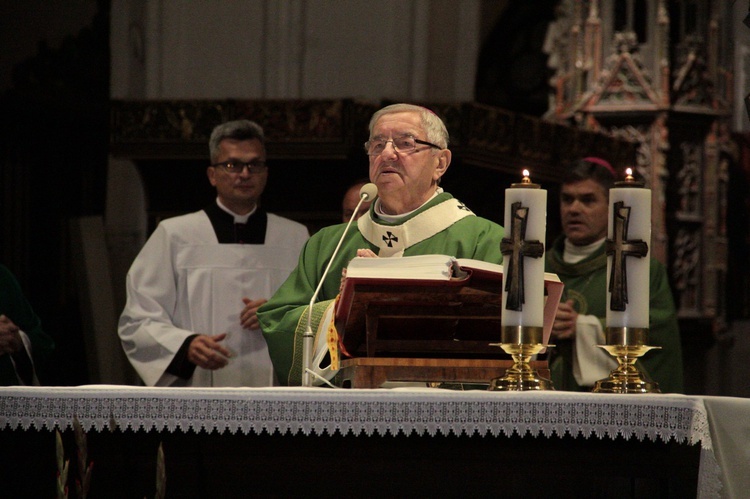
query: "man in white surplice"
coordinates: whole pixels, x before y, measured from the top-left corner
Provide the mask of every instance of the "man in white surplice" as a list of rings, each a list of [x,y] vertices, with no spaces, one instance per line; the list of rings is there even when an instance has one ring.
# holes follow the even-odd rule
[[[220,124],[212,132],[209,143],[211,164],[207,169],[208,180],[217,190],[217,201],[201,211],[162,221],[144,246],[129,270],[126,281],[127,301],[119,322],[118,331],[126,355],[146,385],[154,386],[271,386],[276,384],[273,367],[256,316],[257,308],[266,302],[296,266],[299,254],[309,234],[305,226],[262,210],[260,201],[268,176],[263,128],[247,119]]]

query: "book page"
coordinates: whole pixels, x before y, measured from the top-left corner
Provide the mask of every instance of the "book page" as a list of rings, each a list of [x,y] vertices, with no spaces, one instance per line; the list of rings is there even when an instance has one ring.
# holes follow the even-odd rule
[[[465,258],[460,258],[455,260],[459,267],[463,269],[474,269],[481,270],[493,273],[503,274],[503,264],[497,264],[475,259]]]
[[[347,266],[346,277],[363,277],[389,279],[447,280],[451,278],[454,259],[449,256],[436,254],[388,258],[354,257]]]

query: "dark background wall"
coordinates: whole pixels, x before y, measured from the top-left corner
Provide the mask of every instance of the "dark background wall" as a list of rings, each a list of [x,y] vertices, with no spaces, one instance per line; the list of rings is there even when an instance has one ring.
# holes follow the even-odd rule
[[[79,312],[70,265],[67,222],[72,217],[103,213],[108,149],[109,93],[109,1],[25,2],[3,1],[0,30],[3,47],[0,63],[0,84],[5,86],[0,97],[0,185],[3,222],[0,227],[0,260],[13,271],[43,322],[44,329],[55,338],[57,348],[43,380],[57,384],[77,384],[86,381]]]

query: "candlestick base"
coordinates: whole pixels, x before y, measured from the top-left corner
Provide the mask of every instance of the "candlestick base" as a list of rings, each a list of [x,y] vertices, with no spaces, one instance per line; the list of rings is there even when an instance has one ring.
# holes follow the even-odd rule
[[[489,391],[519,391],[542,390],[554,390],[551,380],[541,377],[536,370],[532,368],[529,362],[532,356],[537,354],[545,348],[555,346],[543,344],[543,329],[539,327],[511,326],[503,326],[500,344],[490,344],[494,346],[499,346],[507,353],[512,356],[514,363],[506,372],[504,376],[492,379],[488,388]]]
[[[647,345],[648,339],[648,328],[632,328],[622,327],[620,328],[607,328],[607,345],[599,345],[617,360],[619,366],[612,371],[609,377],[596,382],[592,391],[598,393],[661,393],[657,383],[649,380],[635,365],[636,360],[652,349],[660,349],[661,347]]]

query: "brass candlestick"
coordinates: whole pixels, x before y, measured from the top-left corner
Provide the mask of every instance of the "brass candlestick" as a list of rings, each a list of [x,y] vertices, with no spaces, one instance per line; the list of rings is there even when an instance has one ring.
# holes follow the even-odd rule
[[[609,377],[596,382],[593,391],[599,393],[661,393],[657,383],[650,380],[637,369],[635,362],[651,349],[660,349],[661,347],[647,345],[648,339],[648,328],[608,327],[606,331],[606,345],[598,345],[618,360],[618,367],[611,371]]]
[[[532,368],[529,363],[532,356],[537,354],[546,347],[550,347],[554,345],[543,345],[543,327],[513,326],[502,326],[501,344],[492,344],[492,346],[499,346],[507,353],[511,355],[514,361],[513,365],[507,369],[505,375],[491,380],[488,390],[493,391],[518,391],[541,390],[554,390],[552,382],[545,378],[540,377],[536,370]]]

